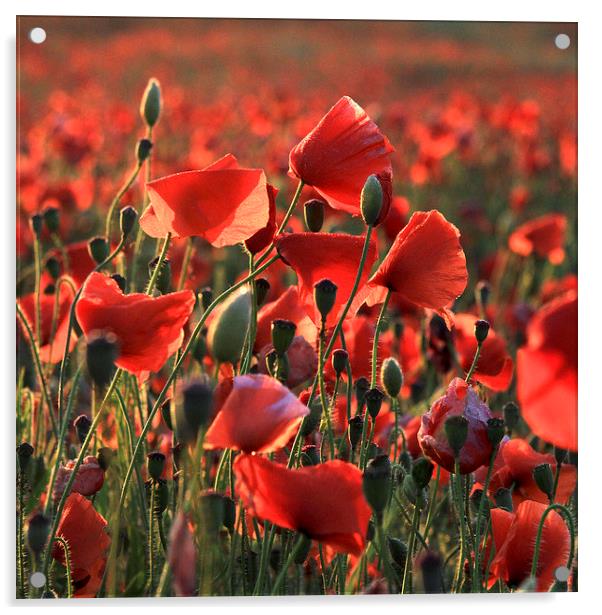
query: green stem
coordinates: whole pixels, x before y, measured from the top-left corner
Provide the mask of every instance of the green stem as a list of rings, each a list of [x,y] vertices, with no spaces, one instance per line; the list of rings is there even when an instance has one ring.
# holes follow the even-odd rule
[[[324,353],[325,331],[325,323],[322,321],[319,337],[318,362],[319,392],[322,409],[325,417],[326,427],[329,443],[331,459],[334,459],[336,450],[334,436],[329,409],[329,405],[327,402],[323,373],[324,369]]]
[[[462,488],[462,480],[459,465],[459,459],[456,457],[454,464],[454,474],[450,476],[451,485],[454,497],[454,503],[456,508],[460,530],[460,553],[457,565],[454,584],[455,593],[458,593],[461,583],[464,563],[466,555],[466,538],[465,517],[461,492]]]
[[[264,584],[269,562],[270,555],[275,535],[275,526],[266,521],[264,525],[264,537],[262,542],[260,558],[260,565],[256,582],[253,592],[254,596],[262,595]]]
[[[151,296],[154,289],[162,267],[168,251],[171,240],[171,232],[168,232],[164,240],[163,246],[159,256],[159,258],[154,268],[150,279],[147,286],[145,293]]]
[[[473,374],[476,369],[481,352],[482,348],[482,342],[478,343],[477,347],[472,363],[468,372],[466,375],[465,380],[468,384]]]
[[[73,596],[72,571],[70,554],[70,550],[67,541],[62,537],[55,537],[54,541],[60,543],[63,549],[65,558],[65,564],[66,586],[67,598],[72,598]]]
[[[271,595],[277,595],[279,590],[285,579],[289,568],[306,544],[307,539],[304,535],[300,534],[286,561],[282,567],[278,575],[272,588]]]
[[[19,472],[17,483],[18,499],[17,551],[18,575],[18,598],[27,598],[25,590],[25,562],[23,533],[24,531],[24,501],[23,474]]]
[[[475,556],[472,588],[474,593],[480,593],[482,590],[480,571],[480,552],[481,526],[484,508],[484,503],[488,496],[487,495],[492,474],[495,460],[499,448],[496,446],[491,455],[486,477],[478,508],[475,532],[475,545],[474,550]]]
[[[155,509],[155,484],[153,480],[150,489],[150,501],[148,513],[148,521],[149,525],[148,530],[148,562],[149,570],[148,568],[149,578],[149,595],[152,595],[154,586],[154,531]]]
[[[35,284],[35,338],[41,347],[41,268],[40,239],[34,231],[33,245],[34,249]]]
[[[378,352],[378,344],[381,326],[385,316],[391,293],[391,290],[387,290],[387,293],[383,302],[375,327],[372,351],[371,364],[372,371],[371,372],[371,388],[375,388],[377,383],[377,374]]]
[[[420,518],[420,509],[418,506],[414,506],[414,510],[412,520],[412,530],[409,539],[402,581],[401,594],[412,593],[412,574],[413,556],[415,545],[415,538],[418,531],[418,527]]]
[[[177,292],[183,289],[185,284],[189,266],[192,255],[194,251],[194,238],[190,236],[187,240],[185,252],[184,254],[181,268],[177,288]]]
[[[110,243],[110,237],[113,214],[116,208],[125,194],[133,184],[137,177],[142,166],[142,162],[138,161],[134,168],[111,202],[107,216],[105,226],[105,237]]]

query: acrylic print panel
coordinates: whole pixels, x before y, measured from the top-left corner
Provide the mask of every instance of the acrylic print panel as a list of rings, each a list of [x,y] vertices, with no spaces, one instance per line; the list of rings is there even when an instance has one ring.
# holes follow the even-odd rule
[[[17,597],[104,597],[576,591],[577,379],[576,24],[22,17],[18,19],[17,412],[17,479],[16,591]]]

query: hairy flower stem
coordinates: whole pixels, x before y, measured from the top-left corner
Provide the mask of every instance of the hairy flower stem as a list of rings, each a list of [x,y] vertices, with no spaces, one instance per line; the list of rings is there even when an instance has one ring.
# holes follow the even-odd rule
[[[147,286],[145,293],[150,296],[152,294],[159,276],[171,242],[171,234],[169,231],[165,237],[162,249],[160,253],[159,258],[154,268],[150,279]]]
[[[483,343],[479,342],[477,346],[473,360],[469,370],[465,378],[465,382],[469,383],[472,376],[477,367],[478,362],[481,352]]]
[[[480,593],[482,590],[480,563],[480,552],[481,530],[482,521],[484,510],[484,503],[486,499],[493,470],[495,460],[498,450],[497,445],[492,452],[485,481],[482,492],[477,513],[477,518],[475,530],[475,542],[474,551],[475,555],[473,576],[472,583],[472,589],[473,593]]]
[[[133,169],[111,202],[107,215],[105,225],[105,237],[110,243],[110,238],[112,221],[115,209],[117,208],[121,200],[125,194],[133,184],[139,173],[143,163],[138,161]]]
[[[25,560],[24,537],[24,479],[23,475],[19,470],[17,480],[18,515],[17,518],[17,554],[18,598],[23,598],[27,597],[25,587]]]
[[[371,360],[371,388],[376,387],[377,381],[378,346],[379,337],[382,325],[390,298],[391,294],[391,290],[388,290],[382,305],[375,327]]]
[[[413,558],[415,546],[415,539],[419,529],[420,513],[420,508],[415,505],[412,518],[411,531],[408,543],[408,548],[404,568],[401,591],[402,594],[408,593],[412,593],[412,576]]]
[[[148,510],[148,589],[148,593],[152,596],[154,588],[154,569],[155,565],[154,556],[154,537],[155,529],[154,531],[155,511],[155,493],[156,489],[154,479],[150,486],[150,500]]]
[[[329,405],[327,401],[324,378],[323,376],[324,366],[324,354],[325,332],[325,322],[323,321],[320,331],[319,338],[318,361],[319,391],[320,399],[322,407],[322,411],[325,417],[326,427],[330,450],[330,455],[331,459],[334,459],[336,449],[334,436],[329,409]]]
[[[190,236],[187,240],[184,254],[180,271],[178,283],[176,290],[179,291],[183,290],[186,280],[190,264],[194,251],[194,238]]]
[[[462,476],[460,473],[459,459],[456,457],[454,464],[454,474],[450,478],[452,490],[454,498],[454,503],[457,513],[460,530],[460,547],[454,583],[454,590],[457,594],[460,589],[462,580],[464,563],[466,558],[466,548],[467,542],[465,522],[465,514],[463,505],[462,490]]]
[[[71,599],[73,596],[72,569],[70,551],[67,541],[62,537],[55,537],[54,541],[59,543],[63,549],[65,560],[66,593],[66,598]]]
[[[253,356],[257,327],[257,314],[258,312],[256,288],[254,279],[251,279],[249,284],[251,293],[251,318],[247,334],[247,350],[242,363],[240,371],[240,374],[245,374],[249,372]],[[249,253],[249,276],[253,275],[255,267],[253,254]]]

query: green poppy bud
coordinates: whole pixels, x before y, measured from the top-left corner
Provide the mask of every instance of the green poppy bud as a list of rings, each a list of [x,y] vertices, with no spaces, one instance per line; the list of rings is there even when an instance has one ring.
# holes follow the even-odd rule
[[[393,398],[397,398],[401,391],[403,384],[403,374],[399,363],[394,357],[389,357],[383,361],[380,374],[383,387],[389,397]]]
[[[246,338],[251,316],[251,296],[249,291],[245,288],[229,297],[224,303],[217,317],[212,321],[208,331],[208,344],[215,359],[220,362],[235,365],[239,362]]]
[[[115,361],[119,355],[119,350],[117,338],[112,332],[107,331],[103,332],[94,332],[89,336],[86,348],[86,356],[88,371],[93,383],[100,388],[106,387],[112,379],[115,367]]]
[[[458,457],[466,441],[468,434],[468,420],[462,415],[453,415],[446,420],[444,426],[446,435],[450,446],[454,453],[455,457]]]
[[[357,415],[351,418],[349,422],[349,439],[351,444],[352,450],[355,451],[362,438],[364,420],[361,416]]]
[[[30,217],[30,227],[34,235],[39,238],[43,228],[43,218],[41,214],[37,213]]]
[[[263,278],[256,278],[255,281],[255,286],[257,307],[260,307],[264,302],[270,289],[270,285],[267,279]]]
[[[487,435],[489,440],[494,448],[498,446],[505,434],[504,422],[502,418],[494,417],[487,420]]]
[[[370,383],[366,377],[360,377],[355,381],[354,386],[358,410],[357,411],[359,414],[363,406],[365,401],[365,397],[367,392],[370,388]]]
[[[474,325],[475,329],[475,337],[478,344],[481,344],[487,339],[490,327],[489,322],[485,320],[477,320]]]
[[[213,407],[213,391],[205,379],[200,379],[189,382],[182,390],[182,402],[177,406],[176,413],[176,431],[178,439],[186,443],[190,443],[195,441],[200,428],[206,426],[211,419]]]
[[[554,476],[551,467],[549,463],[543,463],[536,466],[533,470],[533,477],[539,489],[551,500],[553,495],[554,485]]]
[[[504,422],[510,434],[515,428],[518,424],[520,417],[520,412],[518,406],[513,402],[507,402],[503,408]]]
[[[58,233],[60,226],[60,213],[58,208],[54,207],[47,207],[43,212],[43,219],[47,229],[51,233]]]
[[[142,97],[140,108],[140,114],[142,118],[149,127],[153,127],[159,119],[161,108],[161,95],[159,82],[155,79],[151,78],[148,83]]]
[[[120,228],[122,236],[126,238],[129,236],[135,225],[138,217],[136,210],[132,206],[128,206],[121,209],[120,214]]]
[[[91,425],[91,420],[87,415],[81,414],[73,421],[73,425],[76,431],[79,440],[82,445],[89,432]]]
[[[431,480],[434,468],[434,464],[424,457],[421,457],[414,462],[411,472],[412,477],[413,477],[418,489],[425,489]]]
[[[391,464],[388,456],[384,454],[377,456],[368,463],[363,475],[363,491],[369,505],[376,514],[378,518],[380,518],[388,502],[391,483]]]
[[[23,474],[25,473],[29,464],[31,458],[34,452],[34,448],[27,442],[23,442],[18,446],[16,447],[18,466],[20,473]]]
[[[323,321],[326,321],[328,315],[332,309],[336,300],[337,290],[337,286],[328,279],[323,279],[314,285],[314,300]]]
[[[378,415],[380,411],[382,406],[382,402],[384,398],[384,394],[377,388],[372,388],[367,391],[365,395],[365,399],[367,411],[371,417],[373,421],[375,420]]]
[[[201,530],[211,535],[217,534],[224,523],[225,507],[224,496],[212,490],[207,490],[200,495],[200,509],[202,524]]]
[[[156,482],[161,476],[164,470],[166,461],[166,456],[162,453],[157,451],[153,451],[147,455],[147,469],[150,477]]]
[[[141,165],[149,156],[151,152],[153,145],[149,139],[144,138],[139,140],[136,146],[136,158]]]
[[[91,239],[88,243],[88,250],[91,257],[96,264],[100,264],[106,260],[110,253],[110,247],[108,241],[103,237],[98,236]]]
[[[387,543],[392,562],[399,570],[403,570],[404,568],[408,550],[407,545],[402,541],[400,539],[388,536],[387,539]]]
[[[376,175],[370,175],[367,179],[363,187],[360,199],[360,205],[361,213],[365,223],[369,226],[374,225],[377,221],[383,205],[383,198],[384,198],[382,186]]]
[[[321,199],[313,199],[307,201],[304,205],[304,215],[306,226],[310,231],[315,233],[319,232],[322,228],[324,220],[324,213],[326,205]]]
[[[277,355],[281,356],[285,354],[294,338],[297,326],[289,320],[277,319],[272,321],[271,328],[272,343]]]
[[[45,266],[47,271],[54,281],[59,278],[61,271],[61,266],[58,260],[54,257],[49,257],[46,262]]]
[[[168,258],[164,258],[161,263],[161,267],[157,276],[155,286],[162,294],[166,294],[170,292],[171,288],[172,275],[171,270],[171,263]],[[148,263],[149,275],[152,276],[160,260],[160,256],[157,256]]]
[[[343,349],[338,349],[333,352],[332,357],[332,365],[337,377],[340,377],[343,372],[346,371],[348,363],[348,352]]]
[[[206,311],[213,301],[213,290],[209,287],[204,287],[201,292],[201,304],[203,311]]]

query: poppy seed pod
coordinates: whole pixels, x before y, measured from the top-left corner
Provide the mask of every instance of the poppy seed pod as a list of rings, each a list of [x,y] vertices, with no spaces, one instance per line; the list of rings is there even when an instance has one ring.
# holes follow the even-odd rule
[[[115,367],[115,361],[119,355],[119,349],[116,336],[111,331],[99,332],[94,332],[89,335],[86,350],[86,358],[88,371],[93,382],[96,386],[102,388],[109,384],[113,375]]]
[[[324,213],[326,204],[321,199],[311,199],[304,203],[304,216],[306,225],[309,231],[316,233],[319,232],[322,228],[324,220]]]
[[[550,463],[543,463],[536,466],[533,470],[533,477],[539,489],[551,500],[553,496],[554,486],[554,478]]]
[[[152,479],[156,482],[161,476],[164,470],[165,466],[166,458],[164,454],[157,451],[153,451],[147,455],[147,466],[148,472]]]
[[[391,482],[391,464],[388,456],[384,454],[377,456],[368,463],[363,475],[363,491],[369,505],[376,514],[378,518],[380,518],[388,502]]]
[[[45,267],[47,272],[49,273],[53,280],[57,280],[59,278],[61,270],[61,266],[58,260],[53,257],[49,257],[46,262]]]
[[[159,119],[161,108],[161,95],[159,82],[155,78],[151,78],[148,83],[142,97],[140,108],[140,114],[142,119],[149,127],[153,127]]]
[[[487,434],[490,441],[493,447],[498,446],[505,434],[504,420],[498,417],[494,417],[487,420]]]
[[[293,322],[283,319],[277,319],[272,321],[271,330],[272,340],[272,344],[277,355],[281,356],[285,354],[293,340],[297,327]]]
[[[513,402],[507,402],[503,408],[504,421],[509,433],[516,427],[519,421],[520,417],[520,411],[517,405]]]
[[[397,398],[403,386],[403,373],[399,363],[394,357],[388,357],[382,362],[380,377],[381,375],[381,382],[388,396],[392,398]]]
[[[213,391],[206,381],[202,379],[198,379],[190,382],[182,389],[182,402],[178,405],[176,413],[176,432],[179,440],[188,443],[195,441],[200,428],[206,426],[209,422],[211,417],[213,406]]]
[[[142,164],[149,156],[153,146],[152,142],[148,139],[144,138],[139,140],[136,146],[136,157],[139,164]]]
[[[483,343],[487,339],[490,327],[489,321],[484,320],[477,320],[474,325],[475,337],[479,345]]]
[[[367,179],[361,192],[360,203],[361,213],[365,223],[369,226],[375,225],[380,215],[383,204],[383,189],[381,183],[376,175],[370,175]]]
[[[384,395],[380,389],[376,388],[372,388],[367,391],[365,395],[365,399],[367,411],[371,417],[374,422],[379,413],[381,409]]]
[[[50,527],[50,519],[42,513],[36,513],[29,518],[27,532],[27,539],[28,545],[31,550],[37,557],[43,550],[48,539]]]
[[[127,285],[127,283],[126,278],[119,274],[112,274],[111,277],[117,284],[122,293],[125,293]]]
[[[257,307],[261,307],[265,300],[270,289],[270,285],[267,279],[263,278],[255,278],[255,286]]]
[[[416,506],[418,499],[419,490],[415,480],[411,474],[407,474],[403,479],[402,488],[404,494],[407,499]]]
[[[239,362],[246,338],[251,316],[251,296],[249,290],[245,288],[229,297],[222,306],[218,314],[212,321],[209,327],[207,341],[214,358],[221,363],[230,363],[234,366]]]
[[[168,258],[164,258],[161,263],[161,267],[156,279],[156,288],[164,295],[170,292],[172,276],[171,271],[171,263]],[[159,262],[160,256],[157,256],[149,262],[148,268],[150,277],[152,276]]]
[[[412,467],[411,474],[418,488],[421,489],[425,489],[431,480],[434,468],[434,464],[423,456],[415,461]]]
[[[332,365],[334,370],[337,377],[340,377],[342,373],[346,370],[348,363],[349,356],[347,351],[343,349],[336,349],[332,355]]]
[[[327,279],[322,279],[314,285],[314,300],[323,322],[325,322],[336,301],[337,287],[334,283]]]
[[[110,253],[110,249],[108,241],[103,237],[98,236],[93,238],[88,242],[88,246],[89,254],[96,264],[100,264],[106,260]]]
[[[60,213],[58,208],[54,207],[47,207],[42,213],[44,222],[46,227],[50,233],[58,233],[60,226]]]
[[[405,563],[408,551],[407,546],[404,542],[397,538],[387,536],[387,543],[390,555],[394,565],[399,569],[403,570]]]
[[[37,213],[30,217],[30,227],[33,233],[37,237],[39,237],[42,231],[43,227],[43,218],[41,214]]]
[[[362,416],[357,415],[349,420],[349,439],[351,444],[352,450],[355,450],[360,442],[362,437],[364,418],[363,420]]]
[[[445,420],[445,431],[449,444],[453,451],[455,457],[458,457],[462,448],[467,440],[469,424],[467,419],[462,415],[454,415]]]
[[[567,455],[567,451],[564,449],[556,447],[554,447],[554,456],[556,461],[558,465],[562,464],[566,462]]]
[[[89,432],[91,425],[91,421],[89,417],[83,414],[81,414],[74,420],[73,424],[75,428],[80,443],[83,443]]]
[[[29,462],[34,452],[34,448],[27,442],[23,442],[18,446],[16,448],[18,464],[19,470],[22,475],[26,470],[29,464]]]
[[[120,230],[123,238],[127,238],[130,234],[134,227],[138,217],[136,210],[132,206],[128,206],[121,209],[120,214]]]

